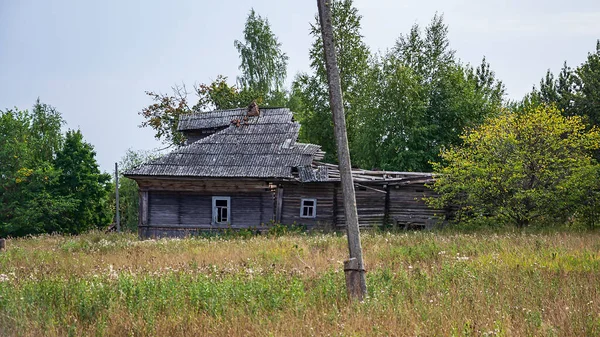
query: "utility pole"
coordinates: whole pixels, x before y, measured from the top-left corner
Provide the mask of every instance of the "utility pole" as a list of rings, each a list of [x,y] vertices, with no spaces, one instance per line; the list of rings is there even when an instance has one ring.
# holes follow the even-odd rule
[[[350,298],[362,301],[367,293],[364,264],[362,254],[354,185],[352,177],[351,165],[346,128],[345,115],[343,107],[341,84],[334,46],[331,8],[332,0],[317,0],[322,36],[329,89],[330,104],[334,123],[334,132],[337,144],[339,167],[343,197],[350,259],[344,262],[347,291]]]
[[[121,232],[120,220],[120,216],[119,195],[119,180],[118,163],[115,163],[115,179],[116,199],[116,222],[117,232]]]

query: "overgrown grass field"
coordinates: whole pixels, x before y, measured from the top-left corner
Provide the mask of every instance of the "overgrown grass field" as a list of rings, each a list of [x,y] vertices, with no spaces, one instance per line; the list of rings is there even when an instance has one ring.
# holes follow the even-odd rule
[[[377,335],[408,336],[600,336],[600,234],[596,232],[535,234],[522,232],[497,234],[422,233],[368,233],[362,235],[370,297],[363,303],[350,303],[346,297],[342,263],[348,254],[344,235],[323,234],[241,238],[202,238],[138,241],[134,235],[91,233],[76,237],[50,236],[10,240],[7,251],[0,253],[0,336],[63,336],[68,335],[123,336],[211,335],[222,336],[373,336]]]

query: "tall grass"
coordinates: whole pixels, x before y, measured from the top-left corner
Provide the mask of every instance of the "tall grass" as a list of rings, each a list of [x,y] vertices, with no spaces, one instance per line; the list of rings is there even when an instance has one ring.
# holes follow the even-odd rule
[[[346,300],[342,262],[347,256],[346,237],[333,235],[301,235],[237,239],[201,238],[178,240],[139,241],[130,235],[91,233],[77,237],[45,236],[10,241],[8,250],[0,254],[0,336],[36,336],[93,335],[97,336],[184,335],[250,336],[330,335],[341,336],[403,335],[508,336],[536,335],[551,336],[600,336],[600,235],[596,233],[555,233],[533,234],[518,232],[501,234],[409,233],[402,234],[372,233],[363,235],[363,245],[368,273],[369,298],[363,303],[350,303]]]

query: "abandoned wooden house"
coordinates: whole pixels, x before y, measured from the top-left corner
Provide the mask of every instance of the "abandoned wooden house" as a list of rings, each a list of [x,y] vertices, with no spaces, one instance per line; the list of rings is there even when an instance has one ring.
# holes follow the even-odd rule
[[[221,228],[247,228],[266,229],[274,223],[299,224],[312,228],[342,229],[345,222],[338,166],[319,162],[324,154],[317,145],[296,142],[300,125],[293,121],[292,111],[283,108],[224,110],[186,115],[181,118],[177,129],[186,136],[187,144],[172,152],[129,171],[124,175],[137,181],[140,195],[139,216],[139,237],[183,236],[203,230]],[[431,174],[364,170],[354,169],[353,173],[360,225],[364,227],[386,224],[402,226],[430,226],[436,221],[435,210],[428,208],[422,198],[432,194],[424,185],[432,180]]]

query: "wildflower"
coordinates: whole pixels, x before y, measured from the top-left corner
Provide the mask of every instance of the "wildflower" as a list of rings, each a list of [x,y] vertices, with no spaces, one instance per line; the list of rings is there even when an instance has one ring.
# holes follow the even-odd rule
[[[8,282],[9,280],[9,279],[8,275],[4,274],[0,274],[0,282]]]

